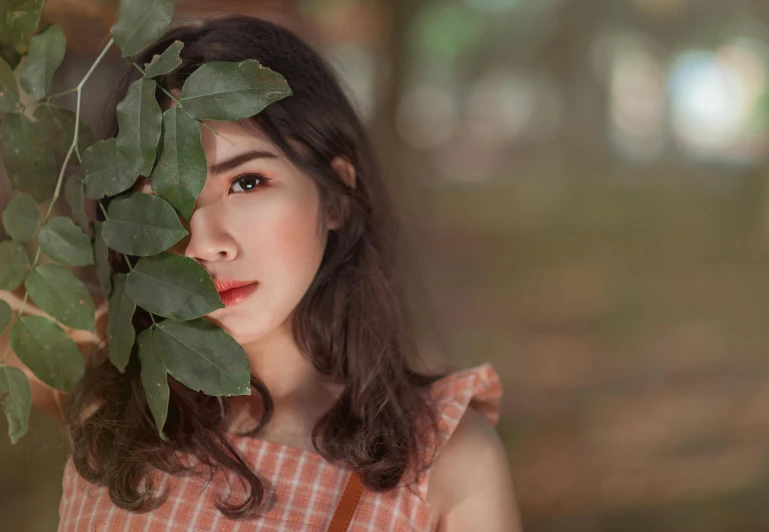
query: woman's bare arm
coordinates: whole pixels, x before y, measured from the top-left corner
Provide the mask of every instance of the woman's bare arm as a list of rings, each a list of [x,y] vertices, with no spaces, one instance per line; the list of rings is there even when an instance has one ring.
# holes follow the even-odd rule
[[[438,517],[438,532],[457,532],[471,530],[482,530],[486,532],[520,532],[522,528],[507,459],[502,443],[494,428],[483,415],[470,408],[466,412],[432,468],[428,496]]]
[[[29,379],[32,392],[32,406],[47,413],[60,423],[64,423],[64,404],[67,394],[50,387],[41,381],[21,362],[11,348],[5,361],[9,365],[22,369]],[[96,333],[64,327],[68,334],[77,344],[85,360],[94,347],[104,340],[106,334],[107,314],[107,307],[106,302],[97,302],[96,321]],[[6,291],[0,290],[0,298],[7,302],[15,313],[20,307],[24,292],[22,288],[14,291]],[[23,315],[30,315],[47,316],[38,308],[28,299],[24,307]],[[9,341],[9,333],[0,336],[0,358],[4,352]]]

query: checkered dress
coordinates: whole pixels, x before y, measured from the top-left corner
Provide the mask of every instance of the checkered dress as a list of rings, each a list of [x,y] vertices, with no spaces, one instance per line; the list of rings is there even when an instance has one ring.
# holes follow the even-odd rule
[[[265,488],[265,499],[258,511],[259,516],[246,520],[231,520],[219,512],[213,503],[241,486],[232,473],[214,475],[209,483],[209,475],[176,477],[157,470],[157,494],[169,488],[168,500],[157,509],[144,513],[135,513],[119,508],[111,502],[106,488],[90,484],[77,474],[71,458],[66,465],[63,478],[63,493],[59,510],[60,520],[58,532],[102,531],[158,532],[179,531],[295,531],[324,532],[329,524],[349,473],[327,462],[316,453],[266,441],[239,437],[232,433],[230,442],[261,479]],[[385,494],[365,490],[348,530],[375,532],[402,531],[429,531],[435,528],[427,499],[429,472],[413,485],[405,480]],[[489,363],[451,374],[433,384],[430,393],[440,414],[439,425],[441,437],[434,443],[440,451],[454,430],[470,404],[495,424],[498,420],[501,391],[498,375]],[[224,498],[230,503],[242,501],[240,490],[232,499]]]

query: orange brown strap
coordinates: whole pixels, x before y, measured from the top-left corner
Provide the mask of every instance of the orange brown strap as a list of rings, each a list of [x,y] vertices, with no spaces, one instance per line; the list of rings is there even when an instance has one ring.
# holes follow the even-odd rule
[[[356,509],[364,490],[364,486],[360,477],[357,472],[352,472],[349,476],[341,497],[336,508],[327,532],[343,532],[347,531]]]

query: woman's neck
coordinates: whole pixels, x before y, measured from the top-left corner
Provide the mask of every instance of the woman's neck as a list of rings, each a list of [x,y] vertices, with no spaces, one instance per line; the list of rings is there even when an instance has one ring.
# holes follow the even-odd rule
[[[261,339],[258,343],[243,345],[250,364],[251,372],[265,384],[273,401],[273,414],[269,423],[260,433],[261,438],[295,446],[307,447],[311,430],[320,417],[330,408],[340,395],[344,386],[319,372],[303,354],[293,339],[290,329],[281,328],[268,337]],[[258,424],[262,414],[262,403],[259,394],[253,393],[249,396],[233,396],[229,402],[230,407],[224,424],[228,432],[242,432],[252,429]]]

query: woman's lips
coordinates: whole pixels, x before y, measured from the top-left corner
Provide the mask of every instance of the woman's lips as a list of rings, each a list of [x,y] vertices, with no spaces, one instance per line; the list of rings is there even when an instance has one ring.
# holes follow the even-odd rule
[[[231,279],[221,279],[219,278],[214,280],[215,289],[219,292],[223,292],[227,290],[244,286],[254,283],[256,281],[246,281]]]
[[[227,307],[240,303],[253,293],[258,286],[258,282],[253,282],[250,284],[239,286],[221,291],[218,292],[223,303]]]

